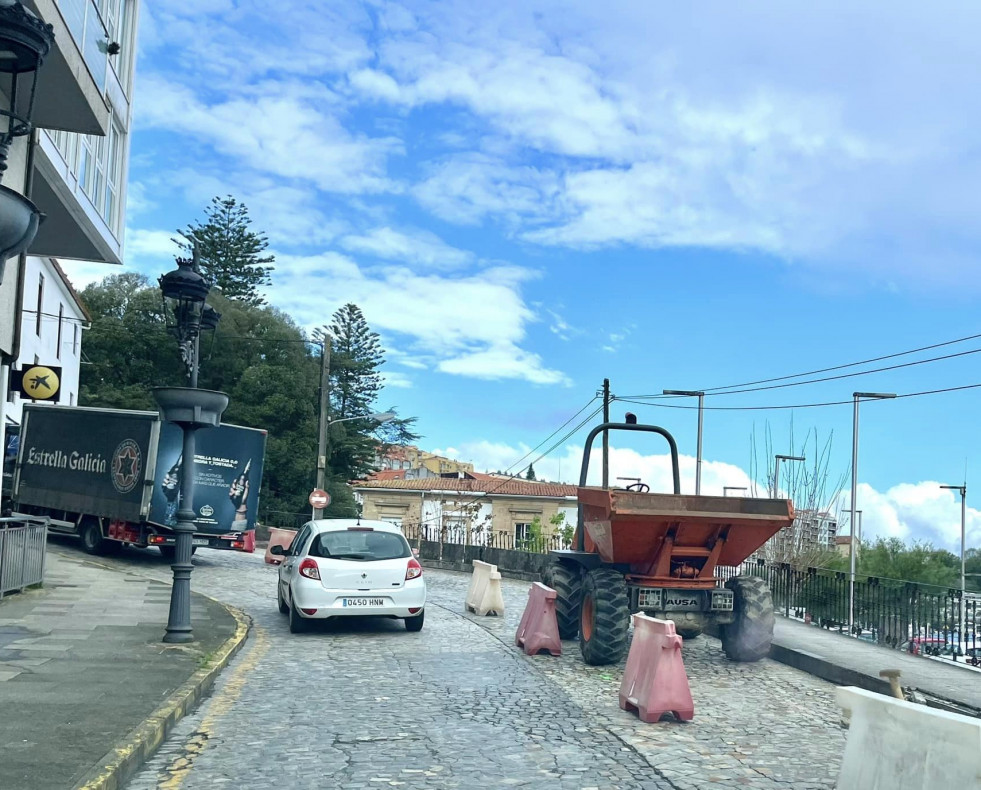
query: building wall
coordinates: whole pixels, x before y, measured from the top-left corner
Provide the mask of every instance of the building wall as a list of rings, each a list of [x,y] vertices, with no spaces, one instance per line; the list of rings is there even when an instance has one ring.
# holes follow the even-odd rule
[[[78,405],[80,369],[80,354],[83,328],[87,323],[84,315],[50,259],[28,257],[24,289],[25,294],[21,325],[21,348],[17,366],[21,369],[36,363],[62,367],[61,394],[60,405]],[[19,395],[11,392],[8,396],[7,414],[16,422],[21,422],[23,403]],[[42,314],[38,318],[38,303],[40,297]]]
[[[436,528],[440,525],[461,530],[468,520],[472,531],[489,524],[491,531],[515,536],[517,524],[530,524],[536,516],[541,520],[544,535],[552,534],[554,528],[550,521],[559,511],[563,514],[567,523],[575,525],[578,507],[565,499],[497,496],[478,499],[479,494],[442,491],[388,491],[357,487],[356,494],[363,507],[362,514],[365,519],[395,521],[408,528],[413,528],[422,523]]]

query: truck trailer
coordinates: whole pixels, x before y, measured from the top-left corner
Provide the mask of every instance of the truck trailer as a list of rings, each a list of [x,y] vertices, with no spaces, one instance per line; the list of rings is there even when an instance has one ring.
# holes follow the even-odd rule
[[[108,554],[127,544],[138,547],[156,546],[166,558],[173,558],[182,463],[182,431],[176,425],[162,421],[156,412],[27,404],[19,430],[16,459],[4,497],[3,510],[50,517],[50,533],[77,535],[86,553]],[[217,428],[201,430],[196,435],[194,508],[196,516],[193,546],[254,552],[255,530],[263,467],[266,431],[223,424]]]

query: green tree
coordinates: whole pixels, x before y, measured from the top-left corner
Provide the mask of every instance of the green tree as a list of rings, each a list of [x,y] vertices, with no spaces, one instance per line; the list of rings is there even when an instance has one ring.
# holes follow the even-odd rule
[[[178,233],[186,240],[179,243],[188,250],[193,248],[192,240],[197,242],[201,272],[227,299],[234,299],[255,306],[265,304],[260,289],[270,284],[270,274],[273,270],[274,256],[264,254],[269,244],[264,234],[253,231],[247,207],[230,195],[223,198],[215,197],[206,209],[204,222],[197,221]]]
[[[536,481],[537,479],[536,474],[534,470],[533,464],[529,464],[526,475],[526,479],[530,481]]]

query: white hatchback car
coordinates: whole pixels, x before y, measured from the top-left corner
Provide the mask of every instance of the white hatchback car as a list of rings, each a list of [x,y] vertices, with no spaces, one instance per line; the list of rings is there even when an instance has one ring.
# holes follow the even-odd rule
[[[312,620],[344,616],[378,616],[404,619],[407,631],[421,631],[424,622],[426,587],[422,568],[398,526],[387,522],[345,519],[311,521],[298,532],[289,548],[273,547],[272,553],[284,557],[278,571],[277,599],[280,611],[290,616],[290,632],[297,633],[306,630]]]

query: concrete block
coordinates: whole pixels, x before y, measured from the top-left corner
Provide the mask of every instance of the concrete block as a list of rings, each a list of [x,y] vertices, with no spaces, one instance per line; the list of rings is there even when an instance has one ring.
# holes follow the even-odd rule
[[[838,790],[857,790],[861,788],[899,790],[921,790],[981,788],[981,720],[934,709],[853,687],[837,688],[838,703],[850,717],[850,725],[837,786]]]
[[[504,603],[501,585],[501,576],[496,566],[474,559],[471,581],[467,594],[465,604],[465,609],[481,616],[492,614],[503,617],[504,611]]]

